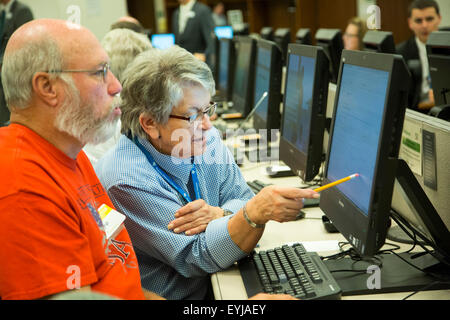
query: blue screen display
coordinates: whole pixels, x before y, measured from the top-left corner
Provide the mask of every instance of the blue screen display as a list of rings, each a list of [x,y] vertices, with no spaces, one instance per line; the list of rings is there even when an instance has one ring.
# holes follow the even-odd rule
[[[218,83],[220,90],[222,90],[226,91],[228,88],[228,80],[229,74],[228,76],[229,58],[229,48],[230,42],[226,41],[221,41],[220,44],[219,76]]]
[[[250,42],[240,42],[237,54],[237,61],[235,70],[235,74],[234,79],[235,77],[233,92],[241,98],[245,99],[247,91],[249,84],[249,75],[252,46]]]
[[[152,45],[154,48],[163,49],[169,48],[175,44],[175,38],[174,34],[155,34],[151,36],[151,41]]]
[[[329,158],[327,176],[332,182],[358,172],[360,176],[348,182],[340,184],[336,187],[359,208],[367,217],[369,209],[379,143],[385,104],[389,75],[387,71],[367,68],[348,64],[344,64],[335,119],[333,134]]]
[[[300,151],[306,153],[307,151],[310,131],[311,111],[314,79],[315,63],[315,59],[310,57],[300,56],[291,53],[288,58],[288,65],[285,92],[285,102],[283,112],[283,130],[282,135]]]
[[[255,104],[259,102],[263,94],[266,92],[270,95],[269,88],[270,78],[271,56],[271,51],[261,47],[258,47],[256,68],[255,75],[255,91],[254,98]],[[268,103],[269,98],[267,95],[261,102],[258,108],[255,112],[265,121],[267,121]]]
[[[224,38],[228,38],[229,39],[233,38],[233,30],[231,26],[216,26],[214,30],[215,34],[218,39]]]

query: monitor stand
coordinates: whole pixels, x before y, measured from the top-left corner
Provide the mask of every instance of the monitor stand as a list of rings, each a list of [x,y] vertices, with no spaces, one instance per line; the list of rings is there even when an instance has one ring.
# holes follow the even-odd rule
[[[404,195],[411,204],[420,218],[432,235],[434,242],[433,247],[429,242],[433,256],[428,253],[403,253],[399,254],[406,262],[394,254],[382,254],[378,255],[370,261],[358,261],[348,258],[323,261],[342,289],[344,295],[352,295],[433,290],[450,288],[450,244],[448,240],[450,235],[440,217],[404,160],[397,159],[397,169],[396,178],[404,192]],[[406,221],[398,214],[392,211],[392,218],[400,225],[404,225]],[[416,234],[426,241],[424,237],[416,230]],[[335,272],[338,270],[351,270],[348,272]],[[431,272],[435,277],[431,276]]]
[[[356,261],[349,258],[323,261],[341,288],[343,296],[372,294],[416,291],[446,289],[450,288],[450,282],[441,282],[429,275],[411,266],[400,258],[393,254],[381,254],[377,262],[360,261]],[[400,256],[414,265],[422,269],[431,270],[445,277],[450,278],[450,271],[429,254],[424,255],[417,257],[413,254],[409,253],[401,253]],[[347,272],[335,272],[338,270],[355,270]],[[382,263],[381,267],[377,267],[378,262]]]

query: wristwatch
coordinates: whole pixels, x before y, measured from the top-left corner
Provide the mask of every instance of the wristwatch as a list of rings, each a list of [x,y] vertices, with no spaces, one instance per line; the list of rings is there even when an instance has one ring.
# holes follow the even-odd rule
[[[226,216],[232,215],[235,213],[227,209],[222,208],[223,212],[223,216],[225,217]]]

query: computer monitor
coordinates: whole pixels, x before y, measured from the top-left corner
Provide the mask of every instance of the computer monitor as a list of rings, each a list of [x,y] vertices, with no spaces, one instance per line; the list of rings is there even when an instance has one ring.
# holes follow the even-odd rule
[[[216,26],[214,29],[215,36],[219,39],[223,38],[227,38],[229,39],[233,38],[233,30],[232,26]]]
[[[255,103],[263,99],[255,111],[253,120],[254,128],[258,130],[261,129],[267,129],[267,142],[272,140],[271,129],[280,129],[280,114],[281,92],[281,80],[282,74],[281,55],[281,51],[277,45],[273,42],[265,40],[259,40],[256,45],[257,49],[256,54],[255,81],[254,98]],[[267,93],[267,97],[263,98],[264,93]]]
[[[168,34],[153,34],[151,37],[151,41],[152,45],[154,48],[163,49],[169,48],[175,44],[175,38],[174,34],[170,33]]]
[[[219,98],[223,101],[231,101],[232,99],[234,75],[235,61],[235,48],[233,39],[223,38],[219,40],[219,48],[218,71],[218,75],[217,88],[219,92]]]
[[[373,30],[370,30],[365,33],[363,40],[364,50],[365,51],[384,53],[396,53],[395,45],[392,33],[393,32]]]
[[[291,42],[291,36],[290,29],[288,28],[279,28],[275,30],[274,36],[274,40],[280,47],[282,54],[282,61],[283,65],[286,65],[286,57],[288,44]]]
[[[343,43],[341,31],[338,29],[326,29],[322,28],[318,29],[315,35],[317,45],[323,48],[330,62],[329,66],[330,74],[330,82],[335,83],[337,82],[338,75],[341,58],[341,53],[343,49]]]
[[[401,56],[348,50],[343,50],[335,101],[324,179],[324,183],[330,183],[358,172],[359,177],[323,191],[321,195],[320,208],[347,240],[351,243],[358,254],[363,257],[375,255],[384,243],[389,221],[389,215],[395,172],[395,161],[398,156],[407,95],[409,75],[407,68]]]
[[[237,23],[232,25],[233,27],[233,29],[234,35],[245,36],[249,35],[249,24],[247,23]]]
[[[342,59],[337,87],[335,107],[331,130],[330,142],[324,177],[326,184],[358,172],[359,177],[323,191],[321,195],[320,207],[343,236],[346,238],[359,259],[350,258],[326,261],[326,265],[331,270],[349,270],[349,272],[332,273],[343,291],[342,295],[410,291],[431,288],[430,284],[436,281],[428,274],[420,270],[424,265],[434,260],[432,256],[424,255],[419,258],[409,253],[395,254],[381,254],[380,249],[385,243],[386,236],[390,223],[390,213],[395,179],[399,181],[402,187],[410,197],[411,203],[427,208],[425,197],[421,196],[408,175],[409,168],[403,160],[398,158],[407,101],[408,85],[411,76],[402,57],[398,55],[357,51],[343,50]],[[355,273],[350,270],[364,270],[372,267],[379,269],[379,287],[368,287],[369,269],[365,272]],[[355,261],[363,262],[355,269]]]
[[[297,32],[295,42],[300,44],[311,45],[312,45],[312,39],[311,32],[309,28],[300,28]]]
[[[450,105],[450,83],[449,79],[450,69],[450,31],[437,31],[430,34],[427,41],[427,45],[428,57],[431,80],[431,84],[433,91],[436,106],[446,106]]]
[[[323,49],[319,47],[296,44],[289,44],[287,58],[286,83],[282,116],[281,134],[279,150],[280,158],[291,170],[305,181],[310,181],[318,174],[322,161],[322,149],[329,78],[328,67],[328,60]]]
[[[392,208],[399,217],[406,221],[423,242],[438,251],[440,255],[450,261],[450,199],[449,195],[450,185],[450,171],[448,165],[450,157],[450,126],[448,122],[407,108],[405,115],[399,157],[404,160],[407,168],[403,169],[405,173],[397,178],[392,199]],[[399,242],[414,243],[413,239],[409,238],[398,226],[394,226],[389,229],[388,238]]]
[[[274,39],[274,31],[272,27],[263,27],[260,32],[260,34],[261,38],[266,40],[273,41]]]
[[[232,99],[234,111],[239,113],[245,118],[253,107],[254,91],[254,81],[255,77],[254,73],[255,69],[256,44],[256,40],[250,37],[242,36],[235,36],[236,56],[236,62],[234,75]]]

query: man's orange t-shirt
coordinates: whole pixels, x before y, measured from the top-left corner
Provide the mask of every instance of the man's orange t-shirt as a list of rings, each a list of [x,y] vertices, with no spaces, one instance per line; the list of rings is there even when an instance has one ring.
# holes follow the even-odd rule
[[[61,151],[31,130],[21,125],[13,124],[0,129],[0,174],[2,182],[0,186],[0,299],[35,299],[89,285],[93,291],[110,295],[122,299],[143,299],[137,260],[128,234],[125,228],[112,240],[107,241],[97,210],[103,204],[113,206],[84,152],[80,152],[76,160],[70,158]]]

